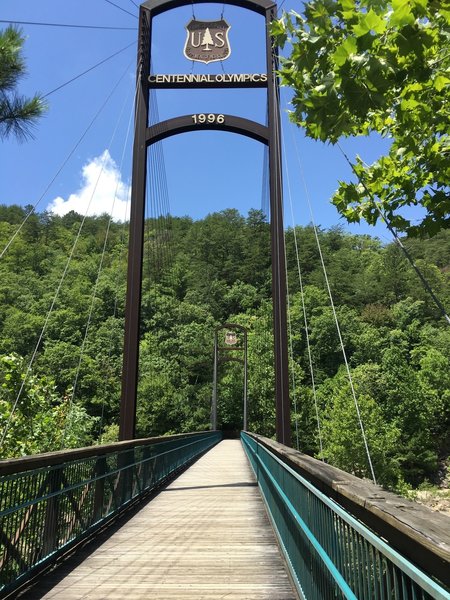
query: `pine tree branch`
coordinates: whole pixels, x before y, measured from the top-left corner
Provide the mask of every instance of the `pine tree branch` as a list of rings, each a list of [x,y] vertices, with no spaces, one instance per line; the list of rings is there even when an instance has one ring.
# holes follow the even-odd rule
[[[39,95],[35,95],[33,98],[29,99],[17,95],[9,96],[2,94],[0,98],[0,139],[5,139],[11,135],[15,135],[20,142],[34,137],[32,131],[36,124],[37,119],[42,116],[47,106]]]

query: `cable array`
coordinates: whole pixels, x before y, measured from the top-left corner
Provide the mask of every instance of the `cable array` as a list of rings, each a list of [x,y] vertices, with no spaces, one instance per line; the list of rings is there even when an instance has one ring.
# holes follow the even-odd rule
[[[358,403],[345,347],[337,314],[329,281],[316,224],[309,192],[304,175],[297,144],[295,138],[292,127],[290,127],[298,164],[308,205],[315,238],[327,290],[338,336],[349,383],[357,417],[365,449],[370,472],[373,482],[376,483],[376,478],[369,448],[367,438]]]
[[[144,261],[143,270],[146,275],[144,282],[150,303],[152,312],[163,311],[162,298],[164,294],[164,280],[168,278],[170,288],[175,290],[174,277],[172,267],[174,258],[171,234],[172,224],[168,185],[163,146],[163,142],[159,141],[149,146],[147,152],[146,208],[144,254]],[[149,96],[149,126],[160,122],[157,94],[156,90],[151,90]],[[171,384],[170,376],[166,368],[157,371],[152,359],[147,372],[150,380],[154,381],[159,377],[164,377],[164,388],[169,389]]]
[[[97,274],[92,293],[83,339],[80,348],[80,353],[69,402],[68,414],[69,418],[65,423],[64,434],[62,438],[62,446],[64,448],[67,429],[71,428],[72,407],[75,399],[80,372],[81,367],[84,356],[86,343],[90,329],[95,302],[97,298],[97,291],[103,267],[110,230],[113,219],[113,213],[120,181],[118,179],[112,201],[101,254],[97,270]],[[109,151],[115,138],[126,107],[130,99],[127,94],[108,145],[107,150]],[[105,164],[107,159],[105,154],[97,179],[93,188],[89,204],[90,205],[96,193],[100,181],[103,175]],[[129,123],[126,137],[124,142],[119,170],[121,172],[127,143],[134,103],[134,101],[129,110]],[[137,85],[134,96],[136,98]]]
[[[82,230],[87,218],[92,196],[78,229],[67,260],[48,311],[45,318],[44,323],[21,383],[20,387],[12,407],[11,411],[1,435],[0,445],[3,444],[7,433],[11,425],[13,417],[18,405],[24,389],[30,376],[32,367],[44,337],[51,316],[55,307],[58,297],[67,274],[79,240],[81,236]],[[83,139],[94,122],[102,111],[129,70],[130,64],[129,64],[119,78],[115,84],[93,119],[63,164],[64,167],[72,155]],[[1,258],[16,236],[36,207],[35,205],[7,245],[0,256]],[[61,171],[63,167],[61,167],[57,174]],[[56,179],[55,175],[51,183]],[[39,201],[43,199],[43,194]],[[45,190],[48,190],[50,186]]]
[[[68,163],[99,117],[103,112],[118,87],[125,76],[126,71],[118,80],[87,126],[75,144],[69,152],[54,175],[44,189],[44,190],[38,199],[25,216],[21,223],[14,232],[0,254],[0,259],[2,259],[19,233],[30,217],[36,210]],[[131,64],[128,64],[126,69],[127,71]]]
[[[360,429],[373,482],[376,484],[376,478],[370,453],[367,438],[358,403],[345,347],[337,314],[329,281],[318,233],[309,192],[304,175],[301,162],[297,144],[291,127],[292,136],[298,163],[303,183],[313,229],[326,286],[335,323],[338,336],[352,396]]]
[[[304,323],[304,327],[308,357],[309,368],[313,395],[316,418],[319,442],[320,454],[321,459],[323,460],[323,445],[321,427],[316,389],[313,363],[309,332],[309,327],[306,308],[302,272],[301,273],[300,257],[295,220],[294,216],[292,195],[286,149],[285,147],[284,138],[282,138],[283,144],[283,155],[285,158],[284,162],[285,166],[291,217],[296,257],[296,262],[300,289],[300,293]],[[291,347],[291,359],[293,362],[292,334],[291,327],[290,314],[289,316],[290,341]],[[293,373],[293,386],[295,390],[295,377]],[[288,293],[288,308],[290,313],[289,300],[289,290]],[[298,418],[295,425],[298,432]],[[288,270],[286,266],[286,272],[288,278]],[[297,450],[298,448],[298,442],[297,440]]]

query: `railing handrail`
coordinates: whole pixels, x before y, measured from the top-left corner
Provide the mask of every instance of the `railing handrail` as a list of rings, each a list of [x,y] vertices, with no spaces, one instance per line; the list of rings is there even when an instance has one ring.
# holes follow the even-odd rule
[[[83,479],[75,484],[69,485],[64,487],[64,493],[71,492],[79,488],[82,488],[89,484],[94,484],[99,481],[118,474],[125,469],[130,469],[142,465],[160,458],[165,455],[179,451],[178,446],[152,455],[145,459],[136,462],[127,462],[125,467],[118,468],[110,470],[106,473],[101,475],[93,476],[88,479]],[[15,505],[6,510],[0,511],[0,516],[6,516],[11,513],[28,507],[43,501],[48,500],[59,495],[62,492],[58,491],[41,496],[39,499]],[[185,445],[182,447],[185,449],[190,446],[203,442],[206,436],[202,436],[199,440],[196,440]],[[75,461],[71,461],[72,465],[77,463],[76,459]],[[178,439],[186,439],[184,436]],[[212,436],[216,432],[211,432]],[[58,464],[53,466],[57,468]],[[104,456],[101,454],[97,456]]]
[[[181,439],[202,434],[208,433],[210,430],[196,432],[176,434],[171,435],[137,439],[72,449],[67,449],[59,451],[43,453],[16,458],[6,459],[0,460],[0,476],[8,475],[60,464],[74,460],[106,455],[111,453],[129,450],[130,449],[155,443],[168,442],[177,439]]]
[[[294,471],[311,483],[321,492],[336,502],[387,542],[402,555],[406,557],[428,574],[435,577],[445,585],[450,586],[450,519],[444,515],[387,491],[380,486],[359,478],[265,437],[253,433],[245,432],[252,438],[263,446]]]

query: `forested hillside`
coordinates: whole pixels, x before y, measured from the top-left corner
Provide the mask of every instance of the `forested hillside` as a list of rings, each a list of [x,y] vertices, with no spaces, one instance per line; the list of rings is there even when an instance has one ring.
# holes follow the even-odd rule
[[[105,217],[87,218],[80,233],[81,216],[72,212],[62,218],[45,213],[30,216],[0,260],[0,431],[3,437],[2,457],[6,457],[112,440],[117,436],[126,278],[127,228]],[[272,437],[274,432],[273,367],[271,323],[269,227],[261,212],[252,210],[246,218],[234,210],[225,210],[195,222],[188,218],[149,219],[146,224],[138,419],[138,436],[146,436],[203,429],[209,427],[213,361],[214,328],[225,321],[240,323],[249,329],[249,429]],[[377,478],[382,483],[398,490],[441,478],[449,450],[450,382],[449,348],[450,331],[398,247],[367,236],[351,235],[338,228],[318,232]],[[300,227],[286,232],[292,357],[293,441],[304,451],[361,476],[369,474],[364,447],[326,288],[313,227]],[[449,262],[450,234],[444,232],[432,239],[404,241],[445,306],[450,306]],[[242,368],[238,363],[220,366],[219,423],[240,428],[242,423]],[[4,206],[0,208],[0,244],[3,249],[23,220],[27,209]],[[317,397],[317,411],[313,398],[295,246],[298,245]]]

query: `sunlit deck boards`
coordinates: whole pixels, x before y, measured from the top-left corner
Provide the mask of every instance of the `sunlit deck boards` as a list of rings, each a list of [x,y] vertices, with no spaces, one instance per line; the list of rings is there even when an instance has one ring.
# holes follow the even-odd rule
[[[224,598],[228,600],[289,600],[297,598],[294,594],[250,467],[238,440],[225,440],[214,448],[191,467],[108,539],[62,580],[57,582],[57,573],[46,576],[55,579],[55,586],[43,593],[36,589],[30,597],[66,600],[117,600],[121,599],[134,600],[204,600]]]

